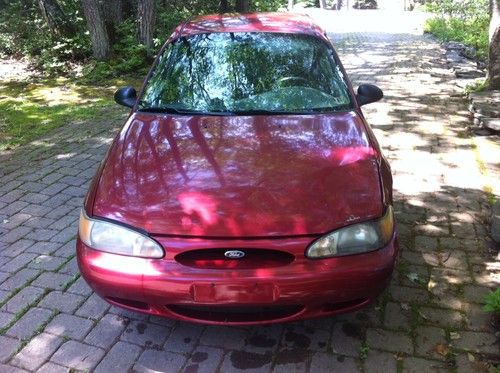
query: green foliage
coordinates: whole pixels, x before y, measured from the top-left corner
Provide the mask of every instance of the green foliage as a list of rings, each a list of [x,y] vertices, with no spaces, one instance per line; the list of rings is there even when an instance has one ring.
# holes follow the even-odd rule
[[[12,0],[0,4],[0,54],[23,56],[31,58],[36,68],[40,69],[49,73],[60,73],[71,68],[71,63],[82,60],[90,55],[90,43],[79,1],[59,1],[67,17],[67,21],[73,25],[76,31],[74,35],[65,36],[55,35],[51,33],[40,12],[37,1],[33,0],[16,1]]]
[[[483,59],[487,57],[488,53],[488,32],[489,18],[487,14],[482,16],[468,19],[456,18],[449,18],[437,17],[427,20],[425,26],[425,31],[432,34],[442,41],[456,41],[475,48],[477,52],[477,57]]]
[[[471,20],[477,18],[481,18],[488,15],[488,0],[431,0],[426,3],[426,7],[428,11],[439,14],[444,17],[458,18],[464,20]]]
[[[80,0],[57,0],[66,17],[67,23],[71,24],[75,31],[73,35],[53,35],[42,16],[38,4],[38,0],[0,0],[0,55],[11,55],[29,57],[35,67],[50,75],[73,74],[75,70],[75,64],[83,64],[83,83],[104,82],[108,79],[129,74],[144,75],[151,62],[144,47],[137,43],[137,23],[135,17],[136,9],[132,8],[128,17],[115,31],[112,58],[104,63],[91,60],[91,44]],[[220,0],[173,0],[167,1],[157,0],[157,15],[154,45],[156,51],[160,48],[178,24],[194,16],[219,12]],[[286,4],[285,0],[254,0],[250,2],[251,11],[273,11]]]
[[[484,311],[493,313],[500,314],[500,288],[498,288],[493,292],[491,292],[485,296],[485,305],[483,308]]]
[[[489,85],[489,83],[488,79],[478,79],[473,82],[466,85],[465,90],[464,90],[466,94],[477,92],[481,92],[487,90]]]
[[[17,145],[25,143],[39,137],[53,129],[61,126],[71,121],[87,120],[98,117],[108,107],[112,104],[112,90],[104,90],[100,87],[84,87],[71,84],[66,80],[44,80],[36,83],[12,81],[8,82],[0,82],[0,94],[3,98],[0,102],[0,150],[7,149]]]

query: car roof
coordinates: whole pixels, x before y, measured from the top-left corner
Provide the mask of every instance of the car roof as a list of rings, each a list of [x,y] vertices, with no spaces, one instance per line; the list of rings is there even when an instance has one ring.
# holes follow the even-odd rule
[[[293,13],[267,12],[269,13],[229,14],[217,14],[197,17],[186,21],[177,27],[171,37],[173,39],[184,36],[199,34],[227,32],[258,32],[283,33],[306,34],[325,38],[325,31],[314,22],[308,15]]]

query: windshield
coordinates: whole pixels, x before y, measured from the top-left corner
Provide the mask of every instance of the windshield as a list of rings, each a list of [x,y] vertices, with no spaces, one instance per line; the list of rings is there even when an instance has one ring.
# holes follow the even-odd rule
[[[323,41],[307,35],[268,33],[223,33],[201,34],[177,39],[168,46],[160,58],[156,67],[145,87],[144,93],[139,103],[139,110],[148,111],[218,113],[236,114],[241,113],[301,113],[338,111],[352,108],[349,92],[342,73],[335,60],[332,49]]]

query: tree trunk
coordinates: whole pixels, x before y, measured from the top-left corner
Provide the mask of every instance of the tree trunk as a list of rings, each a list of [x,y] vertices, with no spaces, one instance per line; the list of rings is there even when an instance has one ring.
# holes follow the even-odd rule
[[[288,0],[288,10],[292,10],[294,5],[294,0]]]
[[[123,18],[123,9],[122,4],[123,6],[122,0],[108,0],[104,2],[104,13],[107,32],[110,40],[110,44],[114,44],[115,40],[115,35],[117,26],[122,22]]]
[[[153,36],[155,24],[155,0],[139,0],[138,7],[138,28],[139,26],[138,35],[139,43],[145,45],[148,51],[149,55],[153,44]]]
[[[220,3],[220,8],[219,6],[220,13],[224,13],[229,12],[229,5],[228,0],[221,0]]]
[[[82,0],[82,4],[90,35],[94,57],[99,60],[105,60],[109,58],[111,51],[110,43],[107,31],[103,12],[99,0]]]
[[[236,0],[236,12],[243,13],[245,13],[249,11],[249,0]]]
[[[121,0],[107,0],[104,2],[105,6],[105,10],[106,18],[110,20],[115,26],[122,22],[123,20],[123,1]]]
[[[500,90],[500,0],[490,0],[490,9],[491,15],[489,31],[489,53],[488,76],[490,89]]]
[[[327,8],[326,1],[327,0],[320,0],[319,3],[321,9],[325,9]]]
[[[38,0],[38,2],[42,15],[46,21],[52,33],[60,36],[65,34],[66,36],[74,34],[75,30],[73,26],[68,22],[66,17],[64,13],[56,0]]]

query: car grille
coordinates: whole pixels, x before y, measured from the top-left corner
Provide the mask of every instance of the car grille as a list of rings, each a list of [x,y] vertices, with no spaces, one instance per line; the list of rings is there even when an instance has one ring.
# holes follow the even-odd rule
[[[167,307],[170,311],[182,316],[198,320],[224,322],[253,322],[275,320],[281,319],[292,316],[302,311],[305,307],[298,305],[274,306],[200,306],[178,305],[168,305]]]
[[[244,252],[245,256],[241,258],[235,259],[226,258],[224,254],[228,251],[235,249],[227,248],[221,249],[201,249],[184,252],[175,256],[175,260],[181,264],[190,267],[210,269],[246,269],[269,268],[288,265],[294,261],[295,257],[291,253],[276,250],[266,249],[237,249]]]

